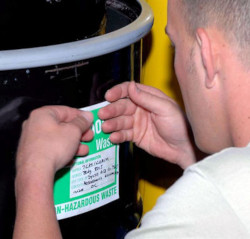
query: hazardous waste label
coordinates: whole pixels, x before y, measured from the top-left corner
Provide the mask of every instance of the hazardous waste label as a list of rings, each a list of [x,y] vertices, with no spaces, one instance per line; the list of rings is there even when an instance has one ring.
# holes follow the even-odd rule
[[[81,214],[105,205],[119,198],[119,145],[113,145],[109,139],[109,135],[102,132],[101,128],[102,122],[97,116],[98,110],[108,104],[108,102],[104,102],[99,104],[84,108],[81,110],[92,111],[94,118],[92,129],[94,132],[94,139],[90,142],[86,143],[89,147],[89,154],[84,157],[76,157],[70,165],[57,172],[54,187],[54,198],[55,208],[58,220]]]

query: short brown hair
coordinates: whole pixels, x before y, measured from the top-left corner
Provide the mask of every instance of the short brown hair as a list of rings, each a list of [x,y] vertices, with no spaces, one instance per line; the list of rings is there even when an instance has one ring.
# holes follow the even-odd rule
[[[183,14],[184,18],[187,23],[187,29],[190,34],[194,34],[197,28],[202,27],[204,28],[214,26],[224,33],[227,40],[231,43],[235,42],[238,49],[241,53],[247,49],[250,50],[250,0],[179,0],[182,6],[183,10]],[[250,57],[244,56],[240,56],[245,59]],[[249,54],[248,50],[245,54]]]

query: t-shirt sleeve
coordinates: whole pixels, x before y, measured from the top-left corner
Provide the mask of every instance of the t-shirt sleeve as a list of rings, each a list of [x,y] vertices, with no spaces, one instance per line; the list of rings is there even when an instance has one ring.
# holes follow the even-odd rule
[[[182,177],[159,198],[154,208],[143,217],[141,227],[132,231],[126,235],[126,239],[151,239],[172,238],[176,239],[181,238],[216,238],[242,238],[240,239],[249,238],[249,236],[244,226],[239,219],[214,183],[212,182],[195,167],[192,167],[186,171]]]

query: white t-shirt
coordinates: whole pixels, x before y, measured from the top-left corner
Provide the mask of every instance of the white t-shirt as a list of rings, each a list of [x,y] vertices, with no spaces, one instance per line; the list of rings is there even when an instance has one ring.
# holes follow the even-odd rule
[[[155,207],[143,217],[141,227],[130,232],[125,239],[151,239],[172,238],[176,239],[181,238],[197,238],[201,239],[205,238],[214,239],[218,238],[223,239],[225,238],[240,239],[250,238],[250,146],[243,148],[230,148],[209,157],[191,166],[185,170],[183,176],[159,198]]]

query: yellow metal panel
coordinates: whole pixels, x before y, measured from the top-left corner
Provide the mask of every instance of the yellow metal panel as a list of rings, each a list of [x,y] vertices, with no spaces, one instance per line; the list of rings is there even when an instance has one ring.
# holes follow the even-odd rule
[[[146,180],[140,180],[139,185],[139,189],[140,195],[142,199],[143,205],[143,215],[147,212],[153,208],[159,196],[163,194],[164,193],[166,189],[155,185],[151,183]]]
[[[144,58],[142,77],[141,82],[144,84],[153,86],[160,89],[168,95],[176,100],[180,103],[182,102],[179,89],[178,84],[175,78],[173,64],[173,50],[171,47],[170,41],[165,33],[165,29],[167,21],[167,0],[146,0],[151,7],[153,11],[154,15],[154,24],[152,29],[149,35],[143,39],[143,60]],[[145,180],[141,180],[139,186],[139,190],[141,194],[143,201],[143,213],[144,213],[152,209],[155,204],[157,199],[166,189],[152,184]]]
[[[175,99],[179,100],[180,96],[177,82],[174,80],[175,78],[173,66],[173,50],[171,47],[170,41],[165,33],[165,29],[167,21],[167,0],[146,0],[153,10],[154,16],[154,24],[152,29],[150,33],[144,40],[144,51],[143,55],[145,60],[143,66],[142,83],[156,87],[160,89]]]

